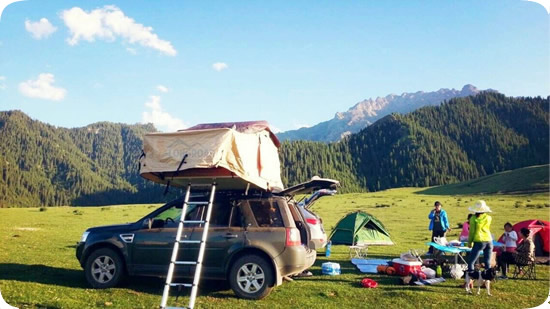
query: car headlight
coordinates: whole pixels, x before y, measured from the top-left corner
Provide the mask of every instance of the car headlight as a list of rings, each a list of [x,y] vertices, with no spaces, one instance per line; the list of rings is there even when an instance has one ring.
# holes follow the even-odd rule
[[[84,243],[85,241],[86,243],[87,238],[90,233],[90,232],[87,231],[83,233],[81,237],[80,242]]]

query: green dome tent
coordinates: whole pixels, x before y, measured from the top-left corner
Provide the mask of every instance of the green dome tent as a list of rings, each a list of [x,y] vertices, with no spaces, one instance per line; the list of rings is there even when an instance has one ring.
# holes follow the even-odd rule
[[[332,244],[339,244],[354,245],[358,244],[373,245],[392,245],[394,244],[390,238],[390,234],[389,233],[381,222],[373,216],[367,213],[360,211],[358,211],[347,215],[338,222],[330,237]]]

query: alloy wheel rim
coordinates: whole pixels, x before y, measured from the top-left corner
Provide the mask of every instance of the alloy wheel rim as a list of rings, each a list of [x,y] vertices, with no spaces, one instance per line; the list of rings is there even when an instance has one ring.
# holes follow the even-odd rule
[[[108,256],[98,256],[92,264],[91,271],[94,280],[100,283],[106,283],[112,280],[116,272],[116,268],[114,260]]]
[[[263,269],[258,264],[254,263],[248,263],[240,267],[237,273],[237,282],[241,290],[247,293],[253,293],[258,292],[262,288],[265,283],[265,275]]]

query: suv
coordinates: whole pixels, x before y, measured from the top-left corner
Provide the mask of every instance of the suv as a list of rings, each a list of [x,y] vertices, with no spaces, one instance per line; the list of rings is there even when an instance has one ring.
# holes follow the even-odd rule
[[[282,278],[299,273],[313,265],[316,257],[316,251],[310,248],[310,230],[295,201],[284,191],[277,195],[264,192],[260,192],[254,195],[245,195],[241,192],[221,192],[216,193],[212,211],[201,277],[208,279],[217,279],[228,280],[230,286],[237,296],[248,299],[260,299],[266,297],[275,286],[282,284]],[[183,197],[165,205],[133,223],[91,228],[85,231],[76,249],[76,256],[84,270],[86,279],[93,288],[109,288],[118,284],[125,275],[135,275],[164,277],[167,273],[183,202]],[[200,244],[186,244],[181,246],[178,255],[178,260],[196,260]],[[185,224],[181,239],[199,240],[203,229],[202,224]],[[205,215],[205,206],[192,204],[187,207],[186,220],[202,220]],[[174,277],[193,277],[195,266],[177,265]],[[192,196],[192,200],[205,200],[204,196]]]

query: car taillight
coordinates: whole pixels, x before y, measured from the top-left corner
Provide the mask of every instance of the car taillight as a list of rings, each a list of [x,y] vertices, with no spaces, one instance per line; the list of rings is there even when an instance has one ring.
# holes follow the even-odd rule
[[[316,225],[318,222],[318,220],[314,218],[307,218],[306,220],[309,224]]]
[[[298,229],[294,228],[286,228],[286,246],[296,246],[301,245],[301,239],[300,234]]]

